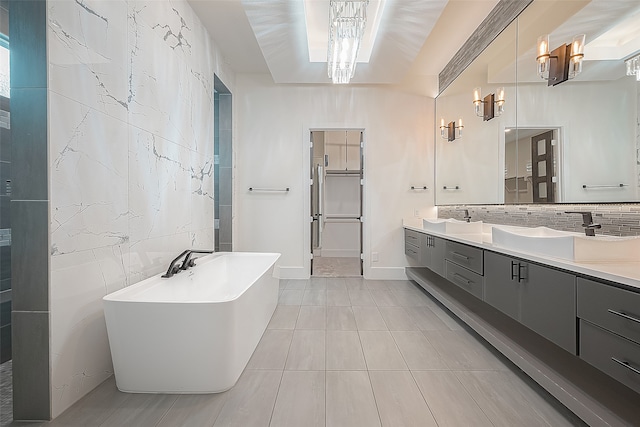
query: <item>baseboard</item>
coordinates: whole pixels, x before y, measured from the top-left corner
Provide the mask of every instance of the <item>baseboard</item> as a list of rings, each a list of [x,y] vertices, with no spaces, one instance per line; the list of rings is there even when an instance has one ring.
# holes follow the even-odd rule
[[[408,279],[405,271],[405,267],[365,267],[364,272],[364,278],[370,280],[406,280]]]

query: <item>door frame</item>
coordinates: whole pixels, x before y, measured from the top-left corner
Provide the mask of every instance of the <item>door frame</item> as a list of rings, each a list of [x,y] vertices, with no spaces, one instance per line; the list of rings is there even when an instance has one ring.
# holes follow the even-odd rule
[[[368,238],[369,212],[367,194],[366,190],[367,184],[367,157],[366,153],[367,145],[367,136],[365,127],[360,124],[354,123],[329,123],[325,124],[307,124],[303,125],[302,136],[301,141],[303,169],[302,167],[303,207],[302,211],[303,223],[303,240],[302,244],[303,262],[303,266],[306,278],[310,277],[312,256],[311,251],[311,228],[310,224],[311,218],[310,212],[311,200],[310,182],[311,170],[311,152],[310,148],[311,138],[311,132],[316,131],[339,131],[354,130],[362,132],[363,145],[361,149],[362,186],[361,191],[361,217],[363,218],[361,226],[361,269],[362,277],[365,277],[369,260],[367,248],[369,244]]]

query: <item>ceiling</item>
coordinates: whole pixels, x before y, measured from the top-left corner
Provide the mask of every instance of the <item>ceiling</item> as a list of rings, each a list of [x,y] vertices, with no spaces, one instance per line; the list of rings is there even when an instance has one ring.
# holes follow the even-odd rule
[[[497,3],[497,0],[386,0],[379,24],[379,31],[368,63],[358,63],[352,84],[376,85],[380,84],[401,86],[418,93],[433,96],[437,94],[437,75]],[[309,17],[309,9],[329,12],[329,0],[188,0],[206,28],[229,65],[237,73],[247,73],[270,74],[276,84],[330,84],[326,69],[326,62],[310,62],[305,13],[305,6]],[[317,19],[326,22],[325,16]]]

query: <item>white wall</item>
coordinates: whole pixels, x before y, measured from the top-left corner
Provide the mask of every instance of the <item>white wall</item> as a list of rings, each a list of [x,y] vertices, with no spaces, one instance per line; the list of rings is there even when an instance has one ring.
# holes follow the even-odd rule
[[[50,274],[52,413],[55,417],[109,376],[112,368],[101,300],[104,295],[163,271],[173,257],[186,248],[213,248],[213,77],[215,72],[232,91],[235,77],[223,64],[206,31],[186,2],[113,0],[101,2],[48,1],[49,100],[49,145],[51,270]]]
[[[407,264],[403,249],[402,218],[413,216],[415,209],[422,215],[431,214],[433,205],[433,131],[434,99],[387,89],[358,86],[331,86],[275,85],[269,76],[237,75],[234,97],[236,124],[235,154],[236,158],[234,248],[243,251],[272,251],[282,253],[280,264],[280,277],[308,277],[310,248],[309,233],[309,129],[365,129],[364,238],[365,278],[404,278],[404,268]],[[290,188],[289,193],[248,193],[248,187]],[[412,185],[428,185],[427,192],[409,190]],[[372,262],[372,253],[377,253],[379,261]]]

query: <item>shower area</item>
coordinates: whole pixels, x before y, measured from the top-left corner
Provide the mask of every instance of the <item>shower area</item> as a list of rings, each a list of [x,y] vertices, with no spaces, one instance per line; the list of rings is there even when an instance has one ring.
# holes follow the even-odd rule
[[[312,130],[311,135],[311,198],[310,202],[311,216],[311,275],[318,277],[355,277],[362,276],[362,250],[363,150],[363,130]]]

